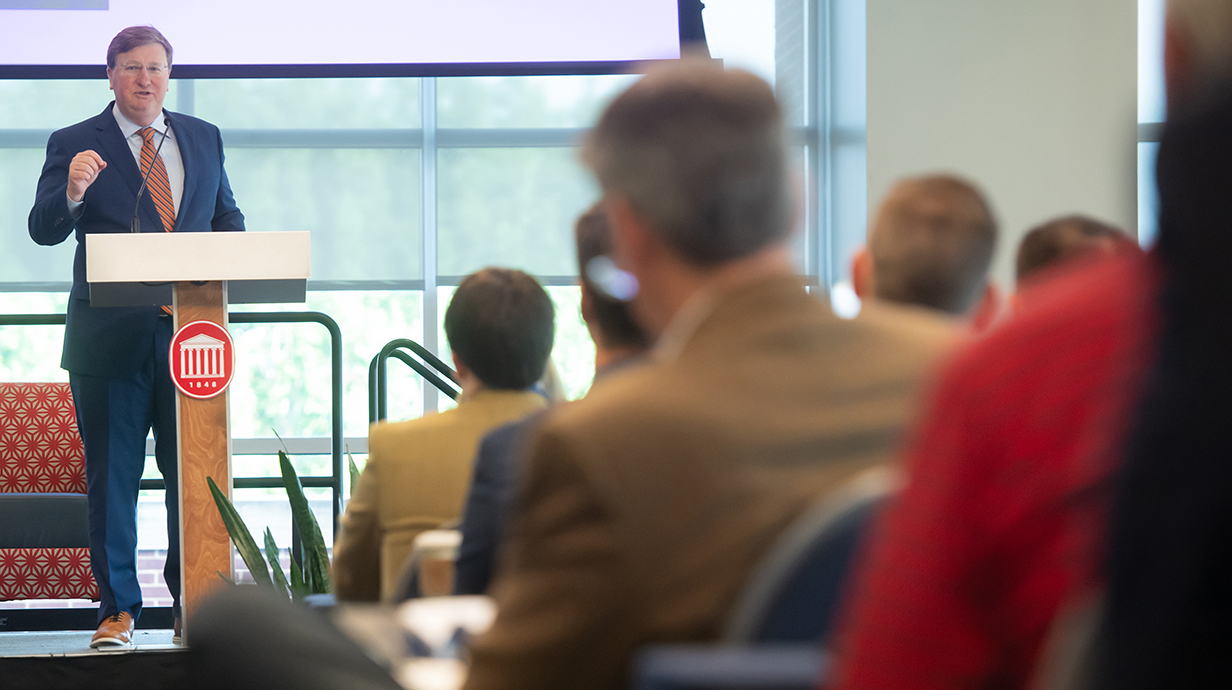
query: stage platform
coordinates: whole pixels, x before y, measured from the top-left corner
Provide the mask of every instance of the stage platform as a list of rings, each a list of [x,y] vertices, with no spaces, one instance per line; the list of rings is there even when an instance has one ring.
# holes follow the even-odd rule
[[[141,690],[158,690],[188,687],[190,680],[186,671],[187,654],[184,647],[172,644],[172,631],[167,629],[136,630],[133,648],[104,651],[90,649],[88,645],[93,631],[0,632],[0,686],[7,689],[56,690],[74,688]]]
[[[27,656],[66,656],[70,655],[162,651],[176,651],[184,649],[172,643],[172,630],[136,630],[134,638],[134,648],[109,652],[102,652],[88,648],[93,631],[86,631],[20,632],[0,633],[0,657]]]

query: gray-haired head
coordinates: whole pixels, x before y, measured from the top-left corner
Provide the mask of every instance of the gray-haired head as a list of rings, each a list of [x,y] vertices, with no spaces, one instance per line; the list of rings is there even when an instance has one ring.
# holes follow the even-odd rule
[[[583,159],[595,174],[605,193],[620,193],[663,242],[686,261],[701,266],[712,266],[750,255],[782,241],[789,234],[793,216],[793,196],[788,178],[782,115],[769,84],[748,72],[722,69],[708,61],[689,59],[654,69],[610,103],[584,146]]]

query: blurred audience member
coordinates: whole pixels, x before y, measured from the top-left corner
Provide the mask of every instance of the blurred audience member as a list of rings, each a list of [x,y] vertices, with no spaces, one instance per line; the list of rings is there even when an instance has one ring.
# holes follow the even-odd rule
[[[1131,414],[1157,321],[1155,272],[1143,256],[1126,255],[1043,284],[1012,320],[974,344],[946,369],[908,453],[908,483],[889,511],[850,588],[851,596],[839,626],[835,683],[841,688],[1022,688],[1027,684],[1046,632],[1063,603],[1089,586],[1097,575],[1109,476],[1117,464],[1126,418]]]
[[[487,591],[520,479],[527,441],[542,420],[545,410],[500,427],[483,437],[475,460],[472,483],[467,498],[461,526],[463,538],[455,568],[454,594],[483,594]],[[581,287],[581,314],[595,346],[595,386],[602,379],[638,361],[649,346],[649,338],[633,320],[625,303],[609,295],[588,276],[598,268],[587,270],[594,260],[608,260],[612,252],[610,233],[600,208],[596,206],[581,216],[576,223],[575,237]]]
[[[998,308],[998,294],[987,278],[997,239],[997,224],[990,206],[978,188],[968,181],[949,175],[929,175],[900,181],[886,194],[869,230],[868,245],[857,253],[852,266],[853,289],[861,299],[920,306],[979,322],[990,320]]]
[[[491,429],[545,407],[545,398],[530,389],[542,375],[554,340],[554,308],[548,295],[535,279],[520,271],[490,267],[463,279],[446,310],[444,328],[462,389],[457,408],[399,423],[378,423],[369,430],[369,458],[342,518],[333,555],[333,585],[339,600],[391,600],[415,536],[423,531],[437,528],[460,517],[471,475],[472,461],[481,436]]]
[[[1019,245],[1016,257],[1016,282],[1019,289],[1043,274],[1051,273],[1054,268],[1079,257],[1095,258],[1108,256],[1118,251],[1136,251],[1138,247],[1136,242],[1120,229],[1089,217],[1074,215],[1050,220],[1028,231]]]
[[[255,586],[220,587],[209,595],[189,620],[189,646],[185,654],[167,658],[168,663],[185,666],[181,678],[165,684],[180,690],[406,690],[392,678],[388,669],[373,659],[373,654],[328,622],[328,617],[297,602],[290,602],[286,594]]]
[[[1159,255],[1128,252],[1038,285],[1016,319],[970,347],[945,372],[909,454],[909,481],[866,556],[838,640],[834,685],[841,688],[1023,688],[1031,682],[1046,634],[1061,608],[1103,585],[1110,502],[1135,416],[1139,419],[1113,530],[1108,647],[1111,653],[1102,678],[1108,688],[1225,687],[1228,680],[1227,493],[1228,444],[1227,363],[1230,308],[1226,266],[1232,254],[1227,196],[1232,127],[1225,86],[1222,110],[1169,132],[1160,148],[1161,234]],[[1203,0],[1170,0],[1165,55],[1169,108],[1175,114],[1232,61],[1232,3]]]
[[[1109,657],[1097,675],[1100,689],[1232,688],[1232,436],[1227,432],[1232,415],[1232,161],[1232,82],[1220,82],[1208,99],[1174,108],[1160,145],[1157,172],[1161,210],[1157,254],[1163,269],[1163,330],[1130,441],[1111,524],[1106,623],[1101,647]],[[1218,3],[1225,33],[1232,41],[1232,3]]]
[[[787,248],[796,211],[787,169],[783,119],[770,86],[749,73],[686,61],[654,69],[612,102],[585,144],[584,158],[598,178],[619,264],[637,279],[634,316],[657,340],[650,361],[605,382],[584,399],[550,414],[532,444],[508,542],[492,590],[500,609],[493,629],[473,643],[467,688],[624,689],[634,651],[649,643],[717,640],[742,586],[775,537],[816,500],[861,470],[890,461],[922,374],[950,341],[950,328],[929,315],[890,310],[853,321],[839,319],[801,287]]]

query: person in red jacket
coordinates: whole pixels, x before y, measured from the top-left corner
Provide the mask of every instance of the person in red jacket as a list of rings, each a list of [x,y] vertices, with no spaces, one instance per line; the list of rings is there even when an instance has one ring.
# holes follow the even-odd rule
[[[1166,290],[1174,288],[1177,271],[1165,253],[1123,254],[1051,279],[1033,289],[1013,322],[970,346],[946,369],[908,452],[909,482],[870,542],[852,586],[836,640],[834,673],[823,685],[845,689],[904,688],[1023,688],[1032,683],[1049,630],[1066,605],[1102,586],[1110,510],[1131,434],[1139,423],[1138,406],[1156,371],[1165,316]],[[1232,60],[1232,3],[1170,0],[1165,55],[1170,110],[1175,113],[1192,101]],[[1160,195],[1164,218],[1186,200]],[[1190,229],[1161,222],[1161,248],[1168,233],[1183,235]],[[1161,186],[1166,155],[1161,145]]]

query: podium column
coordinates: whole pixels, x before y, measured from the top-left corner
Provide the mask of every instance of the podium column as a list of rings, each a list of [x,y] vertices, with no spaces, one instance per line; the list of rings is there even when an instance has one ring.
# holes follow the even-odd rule
[[[187,643],[193,613],[204,597],[224,583],[218,573],[231,577],[233,572],[232,553],[229,537],[205,478],[211,477],[223,492],[231,496],[230,436],[228,414],[228,392],[206,399],[196,399],[177,391],[177,416],[180,496],[181,592],[184,637]],[[176,329],[194,321],[205,320],[227,327],[227,291],[225,282],[211,281],[206,283],[176,282],[174,291]]]

